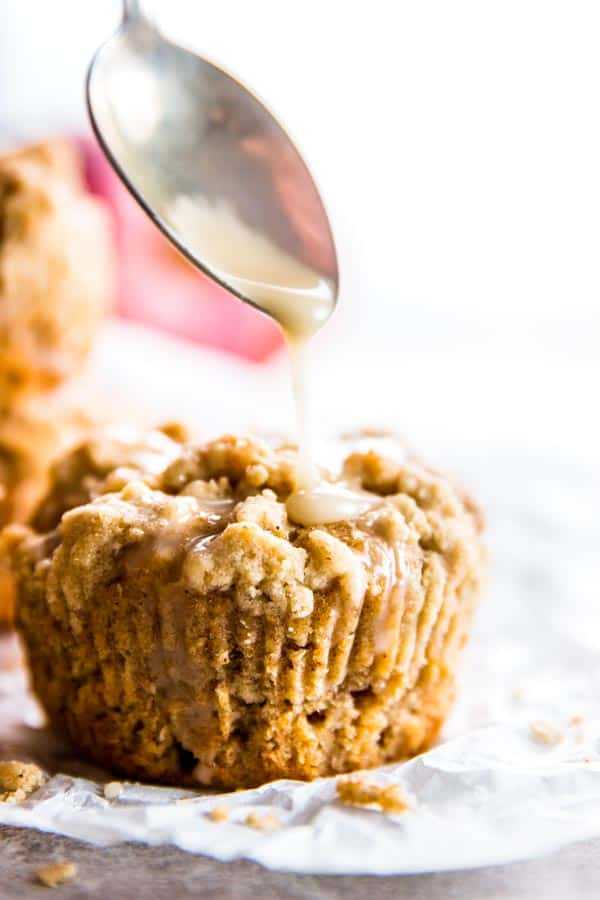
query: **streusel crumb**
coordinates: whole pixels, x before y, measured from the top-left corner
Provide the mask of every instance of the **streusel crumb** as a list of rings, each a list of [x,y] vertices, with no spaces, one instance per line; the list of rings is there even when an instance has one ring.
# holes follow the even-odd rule
[[[253,811],[247,815],[245,822],[246,825],[260,831],[266,832],[267,833],[277,831],[280,827],[280,822],[277,816],[272,814],[263,814]]]
[[[365,775],[361,773],[348,777],[338,778],[336,786],[339,801],[344,804],[362,806],[374,804],[379,806],[383,811],[389,814],[402,814],[414,806],[414,798],[405,792],[401,785],[395,784],[382,786],[375,783]]]
[[[110,801],[116,799],[123,794],[124,790],[124,785],[120,782],[113,781],[108,783],[104,785],[103,793],[105,798]]]
[[[551,746],[559,744],[563,739],[564,735],[562,731],[549,721],[538,720],[531,723],[529,731],[531,739],[540,744]]]
[[[213,807],[208,813],[208,818],[215,822],[221,823],[227,821],[229,817],[230,813],[229,808],[223,805],[218,805]]]
[[[18,761],[0,761],[0,802],[15,803],[21,802],[41,786],[45,780],[44,772],[35,764]]]
[[[41,884],[47,887],[54,888],[59,886],[74,879],[77,873],[77,865],[71,862],[52,862],[38,869],[35,874],[37,881]]]

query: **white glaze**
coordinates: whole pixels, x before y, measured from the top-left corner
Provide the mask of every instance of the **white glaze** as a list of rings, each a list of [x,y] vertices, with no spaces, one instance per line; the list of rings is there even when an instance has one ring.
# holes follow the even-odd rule
[[[373,507],[378,499],[364,492],[356,491],[342,484],[322,481],[311,487],[298,490],[287,499],[287,509],[288,515],[292,521],[305,526],[314,526],[334,523],[338,521],[352,519],[363,514]]]
[[[288,514],[293,521],[303,525],[320,525],[355,517],[371,507],[373,500],[366,493],[353,491],[349,486],[336,485],[323,482],[311,455],[308,419],[308,347],[311,339],[332,313],[336,300],[333,285],[317,271],[295,259],[273,243],[263,234],[256,231],[240,220],[228,205],[210,206],[204,198],[180,197],[171,211],[171,218],[188,234],[195,233],[193,249],[199,259],[210,260],[213,273],[240,294],[276,320],[284,330],[290,353],[300,455],[298,473],[300,488],[287,501]]]

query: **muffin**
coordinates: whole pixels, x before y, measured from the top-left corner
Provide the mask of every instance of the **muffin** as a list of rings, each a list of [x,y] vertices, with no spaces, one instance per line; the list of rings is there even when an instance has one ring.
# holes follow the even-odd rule
[[[90,758],[126,776],[162,782],[238,788],[281,777],[305,779],[369,767],[414,755],[432,744],[454,698],[456,669],[479,593],[485,564],[479,511],[464,493],[414,459],[363,447],[348,451],[337,479],[371,497],[369,509],[350,520],[306,528],[291,520],[285,502],[298,487],[298,454],[293,446],[274,447],[256,438],[229,436],[200,445],[183,445],[156,433],[133,441],[137,451],[88,441],[54,468],[54,485],[34,517],[35,528],[6,528],[1,547],[17,580],[19,627],[26,647],[34,687],[51,720]]]
[[[113,292],[113,249],[108,215],[102,205],[85,191],[75,152],[66,143],[49,142],[0,156],[0,410],[12,406],[23,393],[53,387],[78,371],[90,348]]]
[[[77,391],[68,390],[30,397],[16,409],[0,411],[0,526],[13,522],[22,523],[27,521],[49,486],[49,468],[54,460],[82,438],[91,429],[91,420]],[[0,564],[0,627],[11,622],[14,597],[11,577]]]

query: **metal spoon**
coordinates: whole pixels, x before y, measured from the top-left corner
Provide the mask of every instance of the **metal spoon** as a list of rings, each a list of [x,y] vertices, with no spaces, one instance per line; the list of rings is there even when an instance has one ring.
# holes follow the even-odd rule
[[[139,0],[125,0],[122,25],[96,53],[87,76],[87,101],[93,128],[107,156],[124,183],[159,228],[191,262],[239,297],[275,317],[291,337],[308,337],[330,316],[338,297],[338,270],[335,246],[327,214],[314,181],[297,148],[274,116],[246,87],[213,63],[165,38],[141,8]]]

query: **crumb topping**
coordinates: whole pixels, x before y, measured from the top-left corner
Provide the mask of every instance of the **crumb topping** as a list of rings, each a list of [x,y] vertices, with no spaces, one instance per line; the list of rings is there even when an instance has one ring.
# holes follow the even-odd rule
[[[37,881],[41,884],[50,888],[54,888],[71,881],[77,876],[77,867],[75,863],[64,861],[66,862],[54,862],[43,866],[36,870],[35,876]]]
[[[109,801],[116,799],[122,795],[124,791],[124,785],[120,782],[113,781],[105,784],[103,790],[103,794],[105,799]]]
[[[280,821],[276,815],[267,813],[263,814],[252,810],[247,816],[245,822],[247,826],[266,833],[270,833],[276,831],[280,828]]]
[[[550,722],[540,720],[530,723],[530,735],[531,739],[540,744],[551,746],[558,745],[563,739],[564,735],[561,729],[560,729]]]
[[[229,808],[223,805],[215,805],[208,813],[208,818],[212,821],[216,823],[221,823],[227,821],[229,817],[230,813]]]
[[[380,807],[383,812],[390,814],[402,814],[414,806],[414,798],[405,792],[401,785],[396,784],[381,786],[365,775],[360,773],[355,775],[338,778],[336,786],[338,800],[343,804],[361,806],[376,805]]]
[[[0,802],[19,803],[26,799],[29,795],[42,786],[45,781],[44,772],[35,764],[18,761],[0,761]]]

